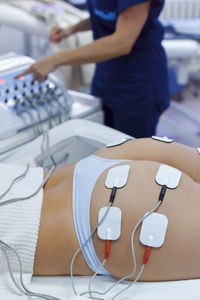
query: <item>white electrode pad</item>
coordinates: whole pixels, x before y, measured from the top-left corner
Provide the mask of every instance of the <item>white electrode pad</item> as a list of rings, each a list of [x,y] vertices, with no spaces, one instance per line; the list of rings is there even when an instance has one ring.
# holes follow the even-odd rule
[[[128,180],[129,170],[130,172],[130,166],[128,165],[122,165],[110,169],[106,178],[105,186],[108,188],[112,188],[114,187],[121,188],[125,186]]]
[[[133,139],[134,138],[128,137],[124,137],[126,138],[123,138],[113,143],[107,144],[107,148],[113,147],[124,144],[126,142]]]
[[[152,139],[160,141],[167,143],[171,143],[175,140],[171,139],[167,138],[169,137],[164,137],[152,136]]]
[[[143,221],[139,239],[142,244],[146,246],[157,247],[155,248],[160,247],[162,246],[164,242],[168,224],[168,220],[166,216],[162,214],[154,213],[153,213],[150,215]],[[148,213],[144,215],[146,216]]]
[[[172,189],[177,187],[179,185],[180,179],[182,175],[182,172],[175,168],[171,167],[167,165],[161,165],[159,168],[159,169],[156,176],[156,182],[160,185],[166,185],[167,187]]]
[[[120,208],[116,207],[110,207],[109,211],[103,223],[98,227],[98,231],[97,232],[100,239],[105,240],[118,240],[121,234],[121,224],[122,214]],[[98,219],[98,223],[100,222],[105,215],[106,211],[107,211],[108,207],[104,207],[100,209]]]
[[[200,148],[197,148],[197,151],[199,155],[200,153]]]

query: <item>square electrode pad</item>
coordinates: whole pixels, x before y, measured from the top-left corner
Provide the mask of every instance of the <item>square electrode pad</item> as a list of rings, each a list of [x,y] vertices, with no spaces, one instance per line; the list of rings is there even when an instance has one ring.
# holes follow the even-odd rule
[[[156,182],[160,185],[165,185],[169,188],[175,188],[179,185],[180,179],[182,175],[182,172],[175,168],[171,167],[167,165],[161,165],[159,168],[159,169],[156,176]]]
[[[162,214],[154,213],[153,213],[150,215],[143,221],[139,239],[142,244],[146,246],[157,247],[155,248],[160,247],[162,246],[164,242],[168,224],[168,220],[166,216]],[[144,215],[146,216],[148,213]]]
[[[122,214],[120,208],[116,207],[110,207],[109,211],[105,219],[102,224],[98,227],[98,231],[97,232],[100,239],[105,240],[118,240],[121,234],[121,224]],[[106,211],[107,211],[108,207],[104,207],[100,209],[98,219],[98,223],[100,222],[105,215]]]
[[[123,144],[128,141],[134,139],[130,137],[126,137],[124,138],[123,138],[115,142],[107,144],[107,148],[118,146]]]
[[[108,188],[112,188],[114,187],[121,188],[125,186],[128,180],[129,170],[130,172],[130,166],[128,165],[122,165],[120,166],[114,167],[110,169],[106,178],[105,186]]]
[[[171,139],[167,138],[169,137],[164,137],[152,136],[152,139],[167,143],[171,143],[175,140]]]

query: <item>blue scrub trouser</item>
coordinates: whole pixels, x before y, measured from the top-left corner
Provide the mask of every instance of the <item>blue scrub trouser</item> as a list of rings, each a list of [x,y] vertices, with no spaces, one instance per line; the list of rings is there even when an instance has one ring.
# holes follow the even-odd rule
[[[128,116],[122,112],[118,111],[114,111],[104,106],[103,109],[104,109],[105,119],[105,125],[106,125],[120,131],[132,136],[136,138],[151,137],[151,136],[156,134],[156,129],[159,119],[160,115],[159,111],[154,110],[151,115],[141,118],[136,118]]]

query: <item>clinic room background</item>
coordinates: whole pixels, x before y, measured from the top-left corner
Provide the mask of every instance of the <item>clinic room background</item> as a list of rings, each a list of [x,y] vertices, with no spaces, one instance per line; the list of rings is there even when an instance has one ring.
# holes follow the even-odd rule
[[[161,299],[192,300],[199,299],[200,271],[193,261],[198,252],[199,214],[198,193],[200,178],[200,0],[0,0],[0,209],[0,299],[46,299],[51,300],[74,299]],[[170,206],[174,200],[174,207]]]

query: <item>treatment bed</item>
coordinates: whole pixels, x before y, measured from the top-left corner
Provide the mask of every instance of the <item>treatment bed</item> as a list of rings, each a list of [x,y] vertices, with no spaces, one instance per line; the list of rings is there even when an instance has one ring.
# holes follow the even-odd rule
[[[98,149],[112,143],[129,139],[130,137],[120,132],[102,125],[86,120],[70,120],[54,128],[49,131],[49,148],[55,160],[58,164],[69,163],[74,162],[93,153]],[[200,280],[189,280],[187,281],[161,282],[140,282],[120,296],[118,299],[153,300],[167,300],[171,299],[175,300],[194,300],[199,299],[199,288]],[[36,292],[39,292],[55,296],[61,299],[69,299],[74,296],[70,277],[39,277],[37,276],[32,278],[30,289]],[[29,161],[34,165],[42,165],[41,145],[42,139],[42,135],[33,141],[14,150],[7,153],[0,157],[0,163],[12,163],[25,164]],[[98,290],[104,291],[114,282],[114,278],[98,276],[94,282],[93,287]],[[89,277],[75,277],[75,282],[77,289],[80,293],[87,290]],[[26,299],[26,297],[19,296],[11,293],[5,300]],[[126,282],[118,286],[114,292],[118,291],[126,285]],[[26,281],[27,285],[29,280]],[[104,299],[110,299],[105,297]]]

